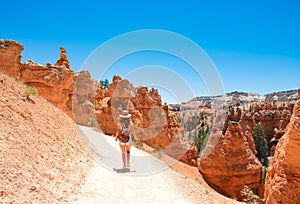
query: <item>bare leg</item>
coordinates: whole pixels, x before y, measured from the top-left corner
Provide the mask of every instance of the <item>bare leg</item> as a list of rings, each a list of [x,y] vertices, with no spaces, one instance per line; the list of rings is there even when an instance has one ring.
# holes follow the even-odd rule
[[[127,145],[129,146],[126,146],[127,160],[127,167],[130,168],[130,151],[131,145]]]
[[[120,148],[122,152],[122,158],[123,164],[123,168],[126,168],[126,146],[124,145],[120,145]]]
[[[126,155],[127,154],[123,153],[122,154],[123,168],[126,168]]]

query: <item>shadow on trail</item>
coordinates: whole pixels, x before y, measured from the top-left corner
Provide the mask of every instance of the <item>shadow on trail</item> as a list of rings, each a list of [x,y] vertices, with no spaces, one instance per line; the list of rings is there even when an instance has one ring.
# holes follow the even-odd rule
[[[124,168],[116,169],[118,168],[113,168],[114,171],[118,173],[126,173],[131,172],[135,172],[137,171],[133,171],[128,168]]]

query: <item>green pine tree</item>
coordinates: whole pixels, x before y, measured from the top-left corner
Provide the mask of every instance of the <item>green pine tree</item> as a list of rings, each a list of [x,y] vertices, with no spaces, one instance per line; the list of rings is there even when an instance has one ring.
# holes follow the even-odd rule
[[[266,140],[264,128],[259,124],[256,124],[254,128],[252,133],[254,137],[255,147],[256,147],[257,155],[258,158],[262,164],[262,165],[267,167],[268,165],[268,153],[267,140]]]
[[[200,116],[199,114],[200,117],[200,120],[204,120],[204,112],[200,112]]]
[[[206,125],[201,125],[201,127],[199,128],[197,133],[195,137],[194,136],[194,141],[196,148],[197,146],[198,152],[198,156],[200,156],[206,145],[208,139],[209,133],[210,131],[208,126]]]
[[[109,80],[107,79],[103,80],[100,80],[100,84],[102,85],[102,88],[106,90],[107,89],[108,89],[109,84]]]

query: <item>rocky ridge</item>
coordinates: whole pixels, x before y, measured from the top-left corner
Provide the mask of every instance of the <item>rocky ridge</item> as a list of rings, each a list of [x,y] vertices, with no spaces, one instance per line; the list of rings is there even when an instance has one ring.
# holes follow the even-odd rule
[[[188,102],[181,104],[181,108],[185,109],[185,107],[189,108],[191,106],[203,105],[213,105],[221,107],[225,105],[226,106],[234,106],[237,104],[241,105],[245,104],[254,103],[265,103],[280,102],[284,102],[293,101],[297,99],[297,90],[292,90],[288,91],[284,91],[272,93],[264,95],[255,94],[235,91],[235,92],[228,93],[224,95],[216,96],[210,96],[196,97],[191,100]]]

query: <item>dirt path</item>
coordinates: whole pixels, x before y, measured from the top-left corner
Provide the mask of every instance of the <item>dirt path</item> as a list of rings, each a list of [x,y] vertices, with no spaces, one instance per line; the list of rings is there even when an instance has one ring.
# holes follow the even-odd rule
[[[214,203],[218,204],[223,203],[238,203],[233,200],[228,199],[206,188],[192,179],[189,179],[173,170],[167,166],[161,161],[149,154],[133,147],[131,153],[131,172],[123,173],[118,173],[112,170],[115,168],[119,169],[122,165],[121,158],[121,154],[119,150],[118,144],[112,137],[106,136],[89,128],[80,126],[80,128],[84,134],[82,141],[95,160],[95,165],[90,171],[86,182],[83,186],[79,194],[77,203]]]

